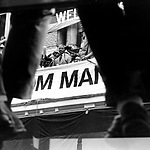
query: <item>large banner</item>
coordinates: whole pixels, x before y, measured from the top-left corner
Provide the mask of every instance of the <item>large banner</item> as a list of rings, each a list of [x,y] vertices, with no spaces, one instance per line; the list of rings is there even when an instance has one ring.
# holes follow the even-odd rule
[[[79,62],[73,63],[57,66],[39,69],[37,70],[35,78],[35,84],[32,96],[32,99],[27,100],[13,99],[12,104],[12,109],[13,111],[18,113],[17,115],[21,116],[21,117],[25,115],[33,115],[41,113],[40,110],[44,110],[48,113],[52,113],[56,108],[65,107],[63,109],[68,111],[74,109],[74,105],[75,106],[79,109],[81,109],[85,107],[99,107],[99,104],[102,108],[105,101],[104,93],[105,95],[105,87],[104,85],[98,69],[97,64],[95,59],[89,59],[91,60],[87,60]],[[90,106],[86,105],[89,104]],[[52,109],[52,112],[51,111],[50,109]]]
[[[93,95],[103,93],[105,93],[105,88],[103,82],[96,64],[96,60],[95,59],[91,59],[89,60],[73,63],[52,67],[45,68],[43,69],[39,69],[36,74],[36,82],[33,93],[32,98],[33,99],[46,98],[50,98],[52,99],[73,97],[87,95]]]

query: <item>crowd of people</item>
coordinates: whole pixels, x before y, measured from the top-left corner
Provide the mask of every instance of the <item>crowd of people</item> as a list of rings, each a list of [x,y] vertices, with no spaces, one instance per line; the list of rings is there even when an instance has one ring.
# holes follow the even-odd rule
[[[84,31],[83,31],[80,33],[82,38],[81,45],[79,48],[78,46],[71,44],[73,45],[67,45],[60,44],[55,51],[47,55],[46,52],[48,48],[45,45],[43,48],[43,52],[40,64],[40,67],[44,67],[56,66],[64,64],[66,64],[74,62],[78,62],[80,61],[89,59],[94,57],[93,54],[93,53],[89,44],[86,36]]]
[[[43,51],[39,68],[43,68],[47,67],[56,66],[64,64],[72,63],[73,62],[77,62],[89,59],[94,57],[93,53],[89,44],[87,38],[83,29],[81,30],[79,30],[79,32],[81,36],[81,44],[79,48],[76,44],[66,45],[61,44],[57,46],[56,50],[55,50],[47,55],[48,48],[47,46],[43,46]],[[5,47],[6,42],[6,38],[3,36],[1,36],[0,39],[0,52],[1,56]]]
[[[73,62],[77,62],[89,59],[94,57],[93,53],[89,44],[86,36],[84,30],[79,31],[79,32],[82,38],[80,47],[74,44],[69,45],[65,45],[61,44],[57,46],[56,50],[55,50],[47,55],[48,48],[47,46],[43,46],[43,51],[41,59],[39,68],[43,68],[47,67],[56,66],[64,64],[72,63]],[[5,47],[6,42],[6,38],[3,36],[1,37],[0,38],[0,52],[1,56]]]

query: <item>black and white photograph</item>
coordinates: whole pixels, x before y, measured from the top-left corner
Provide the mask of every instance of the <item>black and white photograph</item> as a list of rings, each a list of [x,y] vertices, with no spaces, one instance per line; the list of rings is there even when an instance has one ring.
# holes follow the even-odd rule
[[[150,150],[150,0],[0,0],[0,150]]]

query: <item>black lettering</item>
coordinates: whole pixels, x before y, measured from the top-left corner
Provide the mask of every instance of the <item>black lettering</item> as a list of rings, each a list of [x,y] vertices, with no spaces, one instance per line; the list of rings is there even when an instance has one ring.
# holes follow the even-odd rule
[[[89,82],[90,85],[94,84],[93,83],[91,75],[89,71],[89,68],[85,68],[85,69],[82,74],[80,82],[78,86],[81,86],[83,82]],[[86,73],[88,78],[86,80],[85,77]]]
[[[62,72],[61,80],[60,87],[61,88],[63,88],[64,82],[65,80],[66,82],[66,86],[68,89],[71,85],[74,79],[74,85],[72,86],[76,87],[77,86],[78,76],[78,70],[74,70],[71,76],[70,82],[67,75],[67,72]]]
[[[48,89],[51,89],[53,78],[54,74],[52,73],[53,74],[49,74],[45,82],[45,84],[43,80],[43,75],[38,76],[37,80],[37,84],[35,90],[36,91],[40,90],[39,89],[40,84],[41,86],[41,90],[43,90],[48,83]]]
[[[98,84],[98,82],[100,71],[98,66],[95,66],[95,79],[94,84]]]

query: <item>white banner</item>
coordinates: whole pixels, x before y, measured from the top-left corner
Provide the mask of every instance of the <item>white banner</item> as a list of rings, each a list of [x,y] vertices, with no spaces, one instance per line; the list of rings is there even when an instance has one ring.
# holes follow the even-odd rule
[[[33,93],[32,98],[33,99],[46,98],[50,98],[52,99],[72,97],[79,96],[96,94],[105,93],[105,88],[101,77],[96,66],[96,61],[95,59],[91,59],[89,60],[73,63],[52,67],[50,67],[42,69],[38,69],[37,73],[36,74],[36,82]]]

